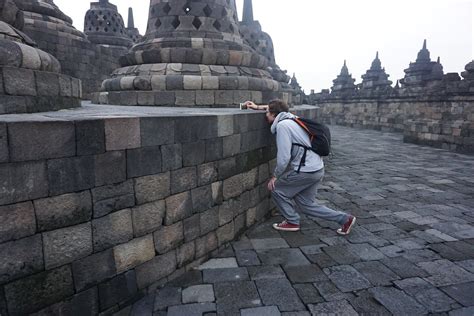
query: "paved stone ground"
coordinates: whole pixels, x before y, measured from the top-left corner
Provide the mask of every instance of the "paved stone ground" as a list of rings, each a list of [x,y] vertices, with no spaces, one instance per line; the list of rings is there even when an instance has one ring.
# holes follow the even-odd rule
[[[357,225],[348,237],[340,237],[335,232],[337,225],[326,221],[305,219],[302,223],[302,231],[295,233],[283,233],[272,230],[271,223],[282,218],[275,217],[251,230],[240,240],[195,271],[187,273],[133,306],[132,314],[139,315],[231,315],[317,315],[327,313],[339,315],[421,315],[425,314],[456,315],[474,315],[474,158],[432,148],[402,143],[400,135],[337,127],[333,127],[334,155],[327,165],[327,175],[318,196],[321,201],[339,209],[349,211],[358,217]]]

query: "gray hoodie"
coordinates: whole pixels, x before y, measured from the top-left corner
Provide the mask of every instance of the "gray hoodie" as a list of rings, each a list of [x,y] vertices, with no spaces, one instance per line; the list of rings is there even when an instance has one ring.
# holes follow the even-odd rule
[[[291,168],[293,170],[297,171],[305,150],[301,147],[292,145],[294,142],[311,148],[310,138],[306,131],[290,118],[295,118],[295,115],[285,112],[281,112],[275,119],[271,127],[272,134],[276,134],[277,152],[277,164],[273,175],[278,178],[286,171]],[[309,149],[307,153],[305,165],[301,167],[300,172],[315,172],[325,167],[322,159],[319,155]]]

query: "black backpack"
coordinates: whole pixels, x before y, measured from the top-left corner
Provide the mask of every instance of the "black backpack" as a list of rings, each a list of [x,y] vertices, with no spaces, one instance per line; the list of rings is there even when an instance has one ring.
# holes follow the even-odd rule
[[[291,145],[301,147],[305,149],[304,153],[301,160],[298,170],[299,173],[301,168],[305,163],[307,150],[311,150],[316,153],[320,156],[329,156],[331,148],[331,134],[329,129],[326,125],[316,122],[312,120],[298,117],[296,117],[291,119],[294,121],[307,132],[310,137],[311,147],[308,147],[301,144],[294,143]]]

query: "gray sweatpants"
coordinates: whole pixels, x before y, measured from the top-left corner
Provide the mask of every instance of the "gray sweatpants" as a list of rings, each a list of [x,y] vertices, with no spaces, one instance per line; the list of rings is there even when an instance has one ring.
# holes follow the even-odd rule
[[[281,213],[290,224],[299,224],[300,220],[300,216],[295,209],[295,203],[303,213],[311,217],[318,217],[326,220],[335,221],[342,225],[347,222],[349,215],[345,213],[331,209],[325,206],[317,205],[316,198],[317,189],[323,178],[324,174],[324,169],[313,173],[307,173],[292,171],[286,173],[275,182],[275,191],[272,191],[272,196],[276,205]]]

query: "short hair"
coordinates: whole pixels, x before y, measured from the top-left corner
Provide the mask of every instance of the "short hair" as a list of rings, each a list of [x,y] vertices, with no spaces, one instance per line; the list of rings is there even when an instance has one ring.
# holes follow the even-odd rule
[[[273,114],[277,115],[282,112],[289,112],[289,107],[284,101],[279,99],[275,99],[275,100],[270,101],[268,105],[268,111]]]

